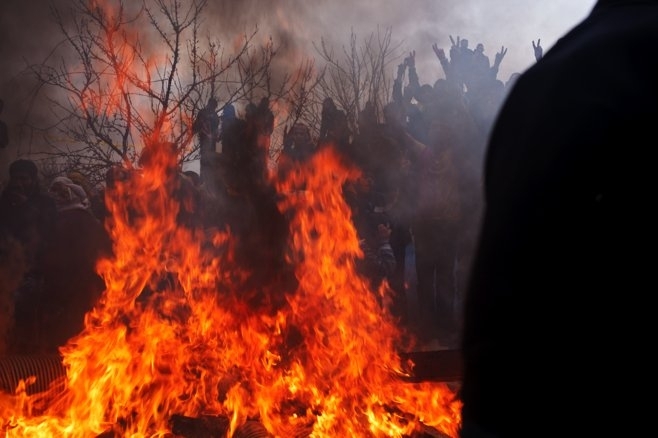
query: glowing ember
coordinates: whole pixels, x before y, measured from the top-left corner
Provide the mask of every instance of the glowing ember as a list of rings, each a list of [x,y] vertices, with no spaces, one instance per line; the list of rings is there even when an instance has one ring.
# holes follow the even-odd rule
[[[386,307],[388,290],[370,291],[367,282],[356,273],[355,258],[361,256],[357,236],[340,188],[355,172],[344,167],[330,149],[321,150],[311,162],[277,182],[280,209],[290,220],[288,261],[298,281],[290,290],[245,290],[235,285],[249,273],[235,263],[231,234],[218,232],[211,236],[177,224],[179,204],[171,192],[175,189],[173,149],[155,144],[142,170],[119,184],[107,200],[113,217],[108,227],[114,240],[115,256],[98,264],[107,288],[99,305],[87,315],[85,330],[62,349],[67,375],[64,392],[28,396],[21,387],[15,396],[0,396],[0,426],[7,437],[93,437],[112,430],[116,436],[144,437],[171,436],[171,416],[223,416],[230,420],[228,436],[250,419],[259,421],[273,436],[406,436],[424,424],[456,437],[460,406],[449,388],[439,383],[410,384],[399,377],[405,367],[395,349],[401,335]],[[254,307],[245,300],[254,294],[281,294]]]

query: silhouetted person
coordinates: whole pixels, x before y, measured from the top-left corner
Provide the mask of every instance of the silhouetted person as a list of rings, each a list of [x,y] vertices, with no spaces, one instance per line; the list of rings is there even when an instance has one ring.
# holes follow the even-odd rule
[[[222,144],[222,160],[224,180],[224,185],[232,192],[237,191],[240,178],[240,164],[243,160],[243,155],[245,154],[244,139],[246,127],[245,121],[237,116],[235,108],[233,104],[227,104],[224,108],[222,114],[221,123],[220,140]]]
[[[215,145],[218,141],[219,123],[220,121],[217,112],[217,101],[215,98],[211,97],[204,108],[200,110],[194,123],[193,127],[195,132],[199,137],[199,141],[202,152],[208,150],[215,151]]]
[[[42,305],[42,320],[39,353],[54,353],[71,338],[82,331],[84,327],[84,315],[91,310],[101,295],[105,287],[104,281],[96,271],[96,262],[103,256],[109,256],[112,250],[111,241],[102,224],[93,214],[89,208],[90,202],[83,188],[65,177],[56,177],[50,185],[49,192],[55,200],[58,213],[48,247],[44,255],[44,291]]]
[[[462,88],[462,84],[457,76],[458,71],[455,71],[455,67],[450,61],[446,55],[444,49],[440,48],[435,42],[432,46],[433,50],[439,61],[442,67],[445,76],[445,80],[450,82],[454,84],[461,89]]]
[[[474,53],[473,49],[469,49],[469,43],[468,39],[457,36],[456,40],[450,35],[451,44],[450,53],[450,63],[452,66],[452,70],[457,81],[460,86],[463,86],[465,78],[472,64],[472,58]]]
[[[496,53],[493,65],[490,66],[489,60],[484,53],[484,45],[478,44],[472,56],[472,63],[469,70],[465,72],[464,81],[467,87],[466,98],[471,115],[474,118],[483,134],[488,137],[492,125],[496,115],[502,103],[505,93],[505,87],[503,82],[497,79],[500,65],[507,52],[506,47],[501,47],[500,52]]]
[[[282,154],[280,158],[279,165],[284,167],[295,162],[305,162],[314,154],[315,146],[309,128],[301,122],[297,122],[289,129],[284,129],[284,133]]]
[[[476,70],[484,73],[487,72],[490,67],[490,62],[488,56],[484,54],[484,46],[482,43],[478,43],[473,53],[473,68]]]
[[[503,45],[500,51],[496,53],[493,64],[491,67],[491,72],[490,70],[491,77],[495,79],[497,77],[499,70],[499,68],[507,52],[507,47],[506,49]]]
[[[43,294],[43,263],[44,253],[49,244],[57,212],[53,199],[41,191],[37,166],[32,160],[18,159],[10,164],[8,184],[0,196],[0,233],[4,239],[16,243],[11,246],[15,251],[12,255],[12,259],[21,261],[20,271],[15,273],[21,277],[20,285],[14,293],[15,305],[15,325],[9,341],[11,353],[33,353],[39,344],[40,310]]]
[[[82,173],[74,170],[75,171],[69,171],[66,176],[75,184],[83,188],[90,202],[90,209],[94,216],[100,220],[103,216],[105,207],[103,197],[103,193],[99,192]]]
[[[352,158],[353,155],[350,149],[350,137],[351,135],[345,112],[339,109],[331,98],[328,97],[323,100],[321,115],[321,123],[318,143],[318,147],[328,146],[333,147],[348,158]]]
[[[440,347],[454,347],[459,330],[457,288],[455,273],[455,268],[458,258],[460,222],[463,218],[461,208],[459,185],[459,177],[455,163],[454,149],[460,145],[453,139],[432,134],[430,144],[419,153],[417,158],[418,182],[417,204],[412,220],[411,227],[414,238],[415,260],[419,314],[417,320],[417,334],[420,341],[425,344],[438,342]]]
[[[193,125],[193,130],[198,136],[200,151],[200,173],[203,180],[209,182],[213,181],[216,177],[214,170],[215,157],[216,153],[216,145],[219,140],[220,119],[217,113],[217,107],[218,103],[216,99],[211,97],[204,108],[200,110]]]
[[[409,102],[406,106],[407,110],[407,120],[406,127],[410,134],[418,141],[427,144],[428,140],[428,127],[429,125],[428,114],[425,110],[435,101],[436,95],[431,85],[427,84],[421,85],[415,65],[415,51],[412,51],[409,56],[405,58],[405,63],[408,68],[409,83],[405,90],[405,94],[416,100],[416,103]]]
[[[265,97],[259,105],[250,102],[246,105],[245,110],[244,128],[241,145],[241,152],[238,157],[237,165],[239,174],[239,179],[238,190],[244,191],[249,191],[258,190],[265,182],[267,178],[267,152],[266,150],[269,146],[271,132],[269,117],[271,113],[268,106],[269,102]]]
[[[658,120],[658,62],[653,55],[658,44],[658,0],[598,0],[588,17],[566,34],[517,80],[499,115],[488,146],[485,171],[485,212],[465,307],[465,324],[462,343],[464,370],[461,392],[463,403],[463,438],[545,436],[563,433],[570,436],[644,436],[656,425],[643,406],[646,385],[653,380],[654,308],[650,303],[655,276],[653,257],[643,255],[652,251],[656,222],[655,205],[655,161],[647,158],[658,142],[655,125]]]
[[[225,220],[234,242],[234,260],[239,272],[235,279],[235,289],[252,308],[268,307],[274,310],[285,304],[285,294],[294,282],[293,272],[285,259],[285,247],[288,236],[288,221],[278,209],[276,191],[269,181],[265,146],[269,141],[273,120],[267,99],[261,99],[260,106],[250,102],[245,106],[245,120],[236,117],[233,107],[229,105],[224,109],[222,129],[223,154],[226,165],[228,193],[225,200],[228,204]]]
[[[265,165],[267,166],[267,160],[269,159],[271,136],[274,130],[274,115],[270,107],[270,103],[269,98],[263,97],[259,102],[256,111],[256,119],[255,121],[258,134],[258,144],[262,158],[266,161]]]
[[[0,119],[0,148],[4,148],[8,146],[9,142],[9,137],[7,123]],[[0,101],[0,113],[1,115],[4,107],[4,102],[1,98]]]
[[[365,257],[359,261],[358,267],[363,275],[370,281],[371,291],[376,292],[384,280],[390,284],[391,280],[396,268],[396,258],[392,247],[390,243],[391,231],[391,225],[389,224],[385,215],[374,215],[369,224],[371,229],[366,230],[365,235],[360,241],[360,245]]]

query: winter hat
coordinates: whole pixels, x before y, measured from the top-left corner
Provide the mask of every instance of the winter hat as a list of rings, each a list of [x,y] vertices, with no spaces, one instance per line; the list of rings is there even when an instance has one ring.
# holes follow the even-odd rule
[[[17,173],[25,173],[31,177],[32,179],[36,179],[38,174],[38,170],[36,165],[33,161],[26,159],[17,159],[10,164],[9,170],[9,174],[13,175]]]
[[[90,202],[86,193],[82,187],[73,183],[68,177],[56,177],[51,183],[49,191],[55,200],[57,205],[58,211],[64,211],[74,209],[88,209],[90,205]]]

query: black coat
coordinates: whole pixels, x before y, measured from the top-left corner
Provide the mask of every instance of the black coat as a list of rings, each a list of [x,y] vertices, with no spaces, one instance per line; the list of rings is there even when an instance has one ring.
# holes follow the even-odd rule
[[[610,433],[637,425],[636,405],[631,402],[653,346],[647,338],[653,317],[647,315],[653,271],[643,253],[654,250],[648,243],[657,216],[653,213],[655,164],[650,154],[658,145],[658,1],[605,1],[597,3],[589,17],[558,41],[544,57],[522,75],[510,93],[498,117],[488,146],[485,169],[485,213],[466,299],[463,341],[464,376],[462,390],[464,424],[475,424],[499,436],[542,436],[549,430],[567,430],[573,437],[586,430],[603,429]]]

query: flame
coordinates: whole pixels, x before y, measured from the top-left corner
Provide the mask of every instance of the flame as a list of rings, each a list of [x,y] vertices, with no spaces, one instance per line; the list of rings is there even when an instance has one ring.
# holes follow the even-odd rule
[[[85,329],[60,349],[67,376],[44,393],[27,395],[34,378],[22,382],[13,394],[0,394],[0,429],[6,437],[57,437],[86,438],[108,433],[124,437],[172,437],[172,418],[216,416],[228,419],[228,437],[249,420],[258,420],[273,436],[348,437],[403,437],[427,425],[455,438],[460,422],[460,406],[452,389],[439,382],[408,383],[404,378],[410,368],[398,355],[402,335],[388,309],[391,291],[385,285],[376,291],[357,273],[356,259],[363,256],[342,190],[345,183],[358,177],[358,171],[345,165],[329,147],[321,149],[311,161],[282,174],[270,174],[268,180],[276,190],[279,210],[289,222],[285,261],[296,281],[261,284],[247,281],[252,274],[236,255],[236,237],[229,229],[208,231],[180,224],[181,201],[178,197],[177,149],[160,140],[173,128],[169,119],[162,117],[145,143],[142,167],[117,184],[105,197],[110,216],[107,227],[113,241],[113,256],[98,262],[97,269],[107,286],[98,304],[85,316]],[[136,68],[128,44],[115,66],[117,82],[109,85],[109,93],[90,94],[82,100],[95,110],[109,112],[120,105],[127,75]]]
[[[304,167],[299,167],[277,182],[280,210],[290,217],[290,239],[287,260],[298,279],[294,288],[277,292],[285,296],[284,306],[252,306],[243,298],[250,295],[232,284],[242,276],[233,256],[230,233],[216,232],[208,237],[201,231],[177,225],[178,203],[173,195],[176,158],[171,149],[155,143],[144,168],[119,185],[107,200],[112,216],[109,229],[114,240],[114,258],[101,260],[97,268],[108,286],[99,304],[86,317],[86,329],[61,349],[67,373],[64,389],[44,402],[25,394],[25,385],[17,389],[16,395],[0,397],[0,425],[7,437],[90,437],[112,430],[120,437],[158,437],[171,433],[171,417],[175,414],[187,416],[220,415],[230,419],[228,436],[249,419],[258,419],[273,436],[305,435],[315,437],[356,436],[406,436],[424,424],[456,437],[460,407],[449,387],[435,383],[414,384],[403,381],[405,367],[395,349],[401,335],[386,307],[388,289],[372,291],[355,270],[355,258],[361,256],[358,241],[341,189],[344,182],[356,176],[356,171],[346,168],[328,147]]]
[[[171,62],[158,44],[153,44],[144,28],[140,28],[123,15],[138,12],[132,11],[134,5],[129,5],[128,11],[120,10],[109,1],[91,1],[87,7],[88,14],[94,17],[97,26],[95,35],[89,36],[100,45],[100,56],[87,58],[82,66],[71,70],[69,80],[79,87],[79,99],[80,107],[93,124],[99,120],[113,120],[118,114],[122,120],[132,120],[137,116],[143,119],[143,124],[150,126],[157,125],[151,110],[151,102],[140,96],[153,89],[153,82],[161,77],[160,67]],[[91,50],[95,48],[92,44]]]

